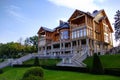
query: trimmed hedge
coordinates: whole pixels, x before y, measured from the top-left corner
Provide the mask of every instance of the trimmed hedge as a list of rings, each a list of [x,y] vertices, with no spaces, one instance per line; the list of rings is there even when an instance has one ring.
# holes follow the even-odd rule
[[[15,67],[33,67],[35,65],[29,64],[19,65],[15,64],[15,65],[12,66]]]
[[[105,68],[105,74],[113,75],[118,76],[120,76],[120,68]]]
[[[88,68],[80,67],[73,67],[59,66],[51,66],[41,65],[39,66],[45,69],[56,70],[68,71],[81,72],[89,72],[89,69]],[[26,65],[13,65],[13,67],[33,67],[35,65],[28,64]]]
[[[91,71],[93,74],[104,74],[104,70],[102,64],[98,55],[96,54],[98,53],[94,53],[93,58],[93,65]]]
[[[0,68],[0,74],[4,73],[3,72],[2,68],[1,70]]]
[[[40,65],[39,62],[39,58],[37,57],[35,57],[34,64],[34,66],[39,66]]]
[[[79,67],[73,67],[59,66],[51,66],[41,65],[40,67],[44,68],[45,69],[56,70],[69,71],[78,72],[89,73],[91,69],[87,68]],[[119,76],[120,76],[120,68],[105,68],[104,70],[104,74],[112,75]],[[15,65],[12,67],[31,67],[35,65],[33,65]]]

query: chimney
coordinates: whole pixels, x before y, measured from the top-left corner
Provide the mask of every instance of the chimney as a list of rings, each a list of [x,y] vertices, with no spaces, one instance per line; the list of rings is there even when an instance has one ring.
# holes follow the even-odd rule
[[[61,27],[64,23],[61,19],[59,24]]]

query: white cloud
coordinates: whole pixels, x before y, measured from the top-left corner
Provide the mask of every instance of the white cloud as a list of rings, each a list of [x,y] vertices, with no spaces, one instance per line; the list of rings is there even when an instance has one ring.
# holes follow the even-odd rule
[[[9,5],[11,6],[7,7],[7,10],[6,10],[9,15],[18,21],[23,22],[24,22],[26,21],[26,17],[20,12],[21,8],[17,6],[13,5]]]
[[[108,0],[95,0],[101,3],[102,3],[106,1]]]
[[[96,0],[98,1],[94,0],[47,0],[59,6],[62,6],[74,9],[78,9],[84,11],[90,11],[90,12],[97,9],[100,9],[100,7],[95,4],[95,2],[102,3],[107,0]]]

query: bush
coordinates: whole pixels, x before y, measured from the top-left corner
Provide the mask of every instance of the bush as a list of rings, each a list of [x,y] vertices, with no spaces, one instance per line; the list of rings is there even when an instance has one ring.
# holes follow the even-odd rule
[[[4,73],[3,72],[2,68],[1,70],[0,68],[0,74]]]
[[[42,80],[44,79],[38,76],[29,75],[31,76],[21,79],[24,80]]]
[[[39,61],[38,57],[35,57],[34,64],[34,66],[39,66],[40,64],[39,65]]]
[[[26,71],[23,76],[23,79],[21,80],[43,80],[44,76],[43,69],[40,67],[32,67]],[[38,79],[34,77],[40,77]],[[36,79],[31,79],[34,78]]]
[[[99,57],[96,53],[94,53],[93,60],[92,73],[95,74],[103,74],[104,72],[104,70]]]

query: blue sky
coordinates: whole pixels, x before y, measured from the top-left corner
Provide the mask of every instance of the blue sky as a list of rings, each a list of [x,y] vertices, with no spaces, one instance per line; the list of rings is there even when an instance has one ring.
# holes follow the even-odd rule
[[[34,36],[32,35],[37,35],[37,31],[39,30],[40,26],[44,26],[50,28],[54,28],[59,25],[59,20],[67,21],[70,16],[71,16],[75,9],[78,9],[87,12],[87,11],[91,12],[96,9],[100,10],[101,9],[105,9],[107,15],[110,20],[111,24],[114,23],[114,18],[113,20],[116,11],[119,10],[120,10],[119,8],[120,0],[0,0],[0,43],[4,43],[14,41],[18,41],[21,37],[23,40],[27,37]],[[115,44],[113,45],[116,45],[116,42],[114,42]]]

